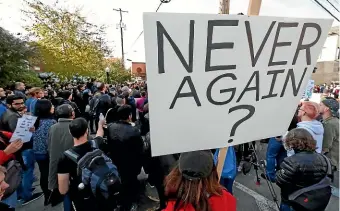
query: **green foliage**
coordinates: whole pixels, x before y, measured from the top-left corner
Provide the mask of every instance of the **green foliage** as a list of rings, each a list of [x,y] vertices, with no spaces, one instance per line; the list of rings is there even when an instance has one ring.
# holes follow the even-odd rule
[[[24,80],[34,84],[39,84],[40,80],[35,73],[29,70],[29,65],[28,61],[34,54],[34,49],[30,48],[27,43],[18,38],[15,37],[8,32],[4,29],[0,27],[0,86],[4,87],[5,86],[10,85],[14,82],[18,81],[22,81]]]
[[[56,7],[52,7],[38,0],[26,1],[30,9],[24,12],[31,20],[33,24],[26,27],[26,31],[30,32],[30,37],[35,41],[30,44],[35,47],[39,54],[34,59],[34,63],[40,63],[44,64],[45,71],[54,73],[69,78],[77,73],[80,75],[92,75],[104,70],[103,62],[104,56],[108,51],[106,45],[103,41],[104,30],[104,26],[97,26],[87,22],[85,18],[81,16],[79,8],[75,12],[71,12],[66,9]]]
[[[123,83],[131,80],[131,76],[130,71],[127,70],[123,68],[121,61],[122,60],[113,59],[109,59],[103,62],[105,67],[109,67],[110,70],[109,75],[109,82],[112,84],[121,84]],[[107,79],[105,69],[103,69],[102,72],[97,75],[97,77],[99,80],[107,82]]]

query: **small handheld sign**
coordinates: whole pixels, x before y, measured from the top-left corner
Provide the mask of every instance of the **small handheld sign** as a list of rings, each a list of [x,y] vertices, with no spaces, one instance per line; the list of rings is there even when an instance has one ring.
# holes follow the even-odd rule
[[[150,131],[152,152],[153,156],[205,149],[218,148],[239,144],[283,134],[287,129],[309,78],[314,68],[316,60],[332,24],[332,20],[324,19],[306,19],[252,16],[160,13],[144,13],[144,25],[146,57],[150,119]]]

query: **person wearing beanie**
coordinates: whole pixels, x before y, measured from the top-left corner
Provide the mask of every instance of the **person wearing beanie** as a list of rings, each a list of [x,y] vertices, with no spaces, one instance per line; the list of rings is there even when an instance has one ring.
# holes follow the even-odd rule
[[[190,152],[182,153],[179,159],[178,165],[173,169],[166,179],[165,186],[165,194],[168,199],[167,207],[162,211],[231,211],[236,211],[236,200],[224,187],[219,184],[217,171],[214,163],[212,151],[196,151],[194,152]]]
[[[322,116],[323,122],[322,122],[324,129],[323,143],[322,148],[322,152],[328,157],[329,157],[333,165],[339,168],[339,120],[338,116],[339,110],[339,104],[336,99],[332,98],[331,98],[323,100],[320,104],[320,113]]]
[[[297,128],[301,128],[306,129],[313,137],[315,141],[316,139],[316,143],[317,149],[316,147],[316,152],[321,153],[322,149],[322,145],[323,139],[324,129],[322,123],[316,120],[320,112],[319,111],[319,106],[317,103],[309,101],[304,101],[298,111],[297,115],[299,123],[297,123]],[[294,153],[292,151],[288,151],[286,155],[290,156]]]

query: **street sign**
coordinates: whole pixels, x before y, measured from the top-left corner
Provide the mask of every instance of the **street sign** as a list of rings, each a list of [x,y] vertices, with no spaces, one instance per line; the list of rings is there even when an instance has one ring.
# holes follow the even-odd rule
[[[152,152],[153,156],[213,148],[220,148],[284,134],[288,127],[309,78],[315,66],[316,61],[331,26],[333,20],[323,19],[306,19],[275,17],[224,15],[190,14],[158,13],[144,13],[144,32],[146,57],[150,119],[150,132]]]

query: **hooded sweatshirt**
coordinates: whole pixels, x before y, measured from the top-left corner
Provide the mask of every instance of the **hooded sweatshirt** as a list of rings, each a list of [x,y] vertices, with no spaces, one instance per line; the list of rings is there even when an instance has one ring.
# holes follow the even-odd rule
[[[322,149],[323,138],[324,130],[322,123],[316,120],[311,120],[313,121],[304,121],[300,122],[297,124],[297,128],[302,128],[307,130],[313,137],[316,141],[317,149],[315,150],[319,153],[321,153]]]

